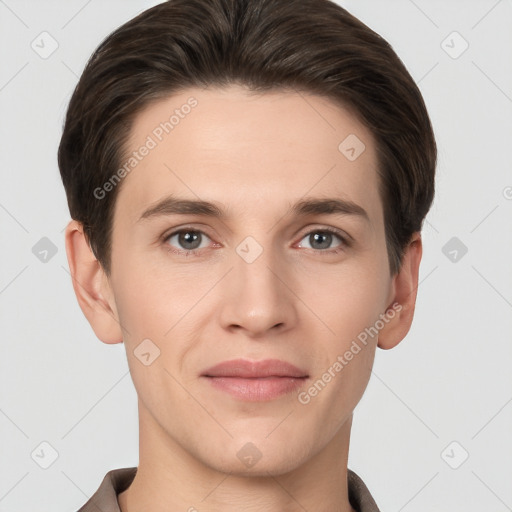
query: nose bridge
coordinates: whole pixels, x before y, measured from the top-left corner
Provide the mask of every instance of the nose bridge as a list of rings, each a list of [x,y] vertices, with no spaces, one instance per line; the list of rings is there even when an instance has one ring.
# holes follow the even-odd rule
[[[280,294],[279,288],[283,285],[275,276],[281,266],[280,256],[272,245],[272,241],[270,236],[265,237],[261,244],[252,236],[248,236],[236,247],[235,270],[235,274],[241,287],[240,292],[259,295],[261,299],[266,299],[272,301],[276,294]]]
[[[286,276],[280,276],[284,267],[279,251],[272,245],[271,236],[260,237],[264,239],[261,244],[255,237],[247,236],[236,248],[233,257],[233,271],[231,275],[230,292],[227,297],[227,302],[224,306],[224,314],[223,323],[231,325],[236,325],[254,333],[263,332],[277,325],[289,325],[294,320],[294,308],[292,302],[292,296],[285,285]]]

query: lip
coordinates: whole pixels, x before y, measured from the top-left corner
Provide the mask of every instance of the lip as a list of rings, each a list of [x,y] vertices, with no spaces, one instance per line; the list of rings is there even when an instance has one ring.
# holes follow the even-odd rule
[[[303,385],[309,376],[306,372],[287,362],[276,359],[270,359],[259,361],[251,361],[243,359],[236,359],[218,364],[208,369],[201,374],[215,389],[225,392],[238,399],[246,401],[268,401],[293,392]]]
[[[212,367],[203,372],[201,376],[212,377],[226,377],[251,378],[277,377],[300,378],[309,376],[306,372],[287,362],[276,359],[269,359],[258,361],[253,361],[242,359],[236,359],[223,362]]]

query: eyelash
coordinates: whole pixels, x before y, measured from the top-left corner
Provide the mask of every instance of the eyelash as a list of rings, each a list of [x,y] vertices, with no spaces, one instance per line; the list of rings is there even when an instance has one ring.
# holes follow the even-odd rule
[[[324,255],[330,255],[342,253],[347,248],[351,247],[351,243],[347,237],[343,235],[338,231],[332,228],[317,228],[305,233],[300,240],[315,233],[331,234],[339,238],[341,242],[340,246],[333,249],[309,249]],[[207,234],[200,230],[190,227],[191,228],[185,227],[162,236],[162,241],[166,244],[168,243],[169,239],[176,235],[188,232],[199,233],[209,238]],[[168,252],[179,255],[183,255],[186,257],[193,255],[194,256],[200,256],[202,251],[204,248],[188,250],[178,250],[169,245]]]

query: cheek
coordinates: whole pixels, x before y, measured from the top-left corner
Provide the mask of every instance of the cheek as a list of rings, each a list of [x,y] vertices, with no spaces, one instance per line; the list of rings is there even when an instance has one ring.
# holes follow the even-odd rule
[[[385,299],[388,291],[386,280],[380,265],[376,264],[359,263],[354,259],[353,263],[341,264],[339,268],[328,271],[303,273],[301,295],[311,311],[321,320],[328,334],[326,339],[330,339],[329,345],[332,349],[341,350],[367,328],[373,325],[385,308]]]
[[[206,312],[203,306],[207,304],[208,292],[214,285],[217,279],[207,267],[204,273],[186,271],[161,265],[153,268],[134,257],[131,261],[127,258],[117,266],[116,283],[114,288],[119,319],[123,330],[123,340],[133,378],[143,389],[162,389],[170,376],[164,372],[160,372],[159,379],[164,379],[158,384],[151,379],[157,378],[154,370],[161,366],[173,374],[180,373],[188,352],[194,349],[201,337],[200,330],[208,318],[212,308]],[[157,355],[151,366],[144,366],[143,354],[149,352],[151,358]]]
[[[343,411],[352,410],[361,398],[370,378],[378,337],[374,328],[380,314],[384,312],[389,283],[385,269],[385,264],[375,258],[372,262],[358,262],[342,268],[328,279],[324,276],[321,280],[324,284],[324,292],[314,294],[314,306],[322,317],[324,321],[334,333],[329,332],[324,348],[328,356],[328,362],[315,377],[320,380],[318,387],[322,387],[324,382],[331,392],[326,393],[320,398],[319,403],[325,400],[325,410],[333,409],[340,412],[332,417],[326,417],[324,421],[334,421],[333,417],[340,418]]]
[[[196,274],[193,278],[169,266],[148,264],[148,258],[124,258],[116,267],[115,293],[117,309],[123,326],[129,339],[136,343],[136,338],[145,337],[158,339],[164,341],[171,336],[174,328],[187,314],[204,293],[203,288],[207,286],[209,281]]]

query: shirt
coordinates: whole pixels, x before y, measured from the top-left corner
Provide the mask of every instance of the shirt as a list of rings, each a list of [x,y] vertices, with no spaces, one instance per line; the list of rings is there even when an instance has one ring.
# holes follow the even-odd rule
[[[111,470],[105,476],[100,486],[97,490],[91,497],[77,512],[121,512],[118,503],[118,495],[129,487],[133,480],[137,471],[137,467],[130,467]],[[348,468],[348,493],[351,506],[358,512],[379,512],[377,505],[363,481],[356,473]]]

